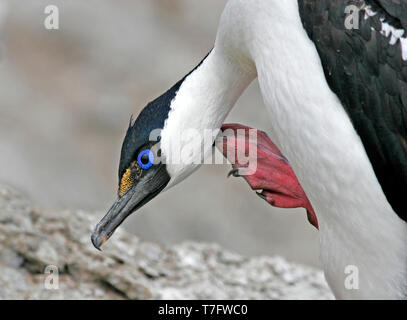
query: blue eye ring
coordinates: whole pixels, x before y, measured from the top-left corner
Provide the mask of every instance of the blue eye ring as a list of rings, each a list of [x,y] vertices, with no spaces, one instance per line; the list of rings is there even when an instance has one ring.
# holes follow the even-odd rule
[[[145,170],[150,169],[154,162],[154,156],[153,152],[150,151],[152,150],[146,149],[142,151],[141,151],[138,156],[137,158],[137,162],[141,168]],[[141,159],[144,154],[148,154],[148,158],[149,162],[145,164],[143,163]]]

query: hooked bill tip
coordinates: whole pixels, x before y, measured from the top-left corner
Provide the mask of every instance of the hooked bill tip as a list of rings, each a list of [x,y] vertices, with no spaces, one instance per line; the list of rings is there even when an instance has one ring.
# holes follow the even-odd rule
[[[108,236],[104,233],[100,234],[98,234],[95,232],[94,232],[91,237],[91,240],[93,245],[97,250],[102,251],[101,248],[106,241],[108,240]]]

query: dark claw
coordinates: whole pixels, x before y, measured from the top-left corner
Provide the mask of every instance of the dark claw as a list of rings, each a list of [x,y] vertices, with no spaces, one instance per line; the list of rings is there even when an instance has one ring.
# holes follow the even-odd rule
[[[267,201],[267,197],[261,192],[256,192],[257,195],[264,200]]]
[[[241,177],[240,173],[239,175],[239,169],[237,168],[232,169],[228,174],[227,177],[228,178],[232,175],[235,177]]]

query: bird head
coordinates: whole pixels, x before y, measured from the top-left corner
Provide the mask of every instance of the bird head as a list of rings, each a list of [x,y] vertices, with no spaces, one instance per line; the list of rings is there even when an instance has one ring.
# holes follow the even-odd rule
[[[140,113],[135,121],[131,118],[122,146],[118,174],[119,182],[117,198],[108,212],[96,226],[91,237],[93,245],[98,249],[111,237],[114,232],[125,219],[152,199],[165,189],[167,189],[183,180],[199,167],[199,160],[189,159],[185,161],[179,161],[178,144],[186,142],[195,149],[200,149],[200,140],[195,139],[191,141],[179,139],[185,130],[178,125],[177,119],[170,120],[169,117],[175,97],[187,75],[170,89],[152,102],[148,103]],[[187,117],[185,122],[190,122]]]
[[[213,143],[226,116],[237,97],[236,90],[226,90],[222,85],[225,81],[233,82],[235,78],[228,79],[208,77],[212,72],[214,63],[208,54],[194,69],[165,93],[147,105],[140,113],[135,121],[131,121],[122,145],[119,169],[119,186],[117,199],[103,219],[98,223],[91,237],[94,246],[99,249],[105,243],[121,223],[131,214],[162,192],[180,182],[193,173],[213,151]]]
[[[160,148],[161,132],[168,117],[171,103],[176,94],[182,81],[180,81],[164,94],[148,104],[140,113],[135,121],[130,118],[130,123],[122,145],[118,174],[119,182],[117,198],[111,208],[95,228],[91,238],[93,244],[98,250],[108,240],[120,224],[131,214],[140,208],[160,193],[169,184],[171,177],[168,171]]]

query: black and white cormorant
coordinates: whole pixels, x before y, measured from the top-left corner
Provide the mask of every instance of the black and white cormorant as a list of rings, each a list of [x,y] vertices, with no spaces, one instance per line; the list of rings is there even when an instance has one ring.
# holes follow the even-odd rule
[[[117,201],[97,226],[92,236],[93,244],[98,248],[107,240],[126,217],[163,191],[183,180],[199,167],[198,154],[202,157],[213,146],[198,139],[191,143],[189,139],[183,139],[188,133],[220,128],[229,112],[245,88],[257,77],[264,102],[270,114],[272,139],[289,161],[316,213],[320,233],[321,260],[327,281],[337,298],[407,298],[407,13],[407,0],[229,0],[221,17],[214,48],[196,68],[164,94],[147,105],[129,128],[123,143],[119,171],[119,193]],[[346,28],[347,8],[351,4],[359,9],[359,27],[352,29]],[[347,266],[357,266],[359,282],[357,291],[346,286]],[[189,151],[184,154],[181,161],[173,161],[187,142]],[[161,128],[160,139],[151,139],[150,134],[156,128]],[[152,152],[158,141],[161,152]]]

